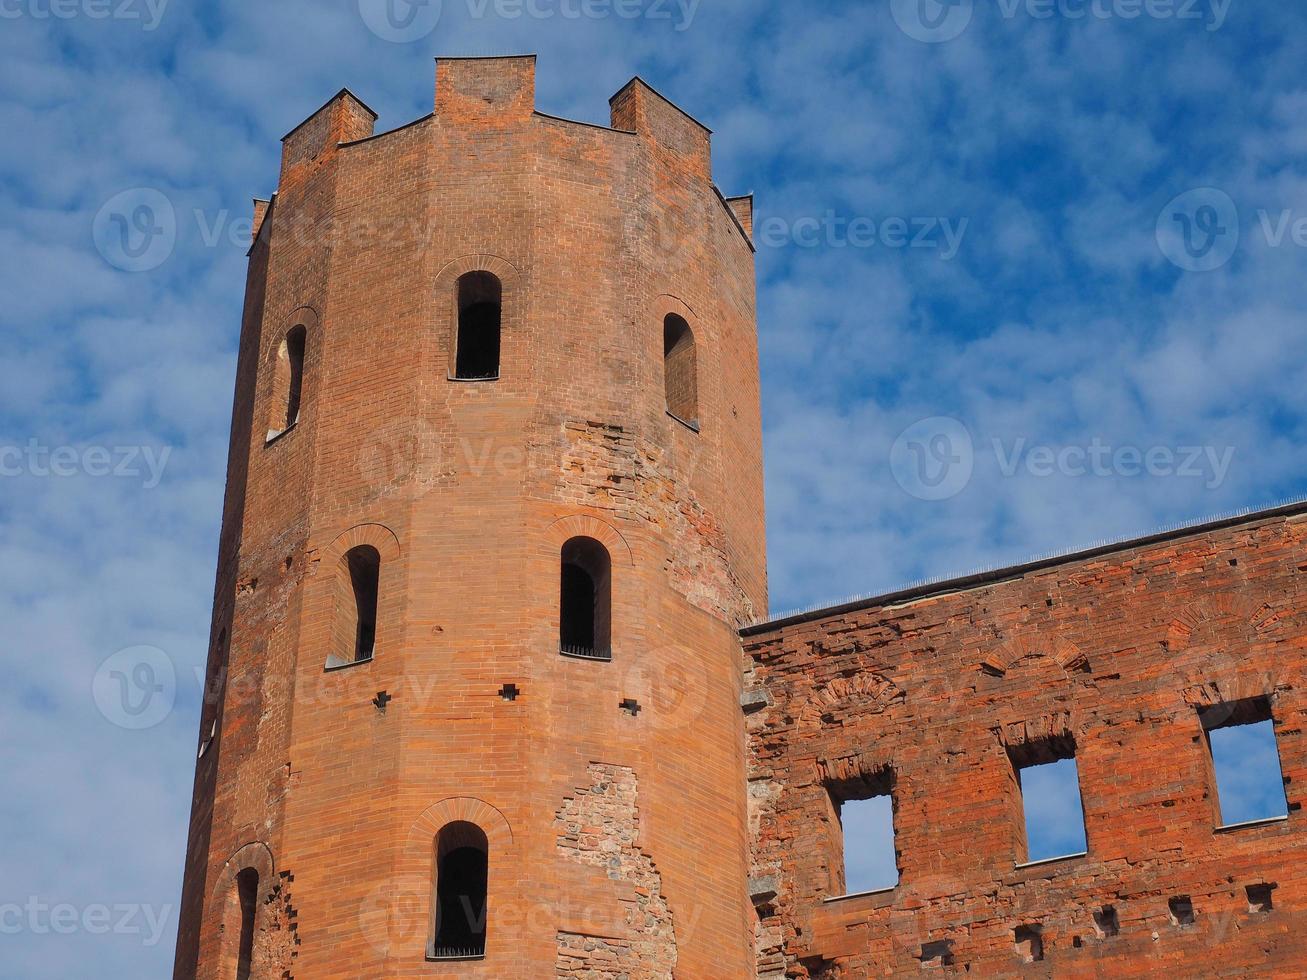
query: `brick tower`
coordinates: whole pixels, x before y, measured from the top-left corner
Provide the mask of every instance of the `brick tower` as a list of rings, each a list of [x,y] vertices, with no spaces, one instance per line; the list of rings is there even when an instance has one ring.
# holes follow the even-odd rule
[[[240,349],[210,657],[175,974],[179,978],[555,977],[749,977],[754,967],[738,626],[765,610],[766,589],[751,199],[723,199],[711,181],[709,131],[636,78],[612,99],[612,129],[557,119],[534,110],[534,57],[439,61],[434,115],[374,137],[374,113],[345,90],[285,137],[278,194],[257,207]]]

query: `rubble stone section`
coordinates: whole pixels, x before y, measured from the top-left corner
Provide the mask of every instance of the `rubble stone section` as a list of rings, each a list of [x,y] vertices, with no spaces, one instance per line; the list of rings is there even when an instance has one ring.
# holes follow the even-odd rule
[[[265,899],[266,913],[257,917],[258,929],[254,940],[251,967],[251,977],[290,978],[294,976],[293,966],[298,953],[300,939],[297,933],[297,916],[286,887],[293,879],[288,873],[282,873],[279,880]]]
[[[589,936],[559,931],[556,977],[594,980],[671,980],[677,960],[677,946],[673,916],[662,891],[662,879],[651,857],[641,849],[637,777],[633,768],[594,763],[589,766],[590,784],[565,800],[555,817],[559,851],[566,859],[601,869],[609,879],[630,883],[635,892],[625,916],[634,938]]]
[[[1027,975],[1032,961],[1059,977],[1302,976],[1306,960],[1307,840],[1301,825],[1307,774],[1303,672],[1307,647],[1307,508],[1299,505],[1020,568],[986,579],[956,582],[744,630],[752,693],[743,716],[749,731],[751,867],[756,923],[757,977],[910,976],[936,968],[989,977]],[[1260,698],[1270,703],[1287,797],[1289,818],[1222,829],[1201,712]],[[1019,788],[1008,754],[1016,747],[1069,737],[1076,748],[1089,854],[1025,866]],[[901,882],[893,891],[838,898],[842,837],[832,802],[844,784],[892,769]]]

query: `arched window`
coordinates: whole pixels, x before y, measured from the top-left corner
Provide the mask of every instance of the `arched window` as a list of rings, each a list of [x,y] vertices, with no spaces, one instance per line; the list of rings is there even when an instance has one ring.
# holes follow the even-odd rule
[[[274,369],[274,390],[267,438],[271,440],[292,428],[299,421],[303,387],[303,376],[307,339],[307,329],[302,325],[297,325],[288,332],[279,348]]]
[[[668,314],[664,323],[664,374],[667,412],[697,431],[699,427],[696,351],[694,336],[687,322],[677,314]]]
[[[458,280],[457,291],[458,322],[456,348],[455,378],[462,380],[492,380],[499,377],[501,336],[502,288],[500,280],[492,274],[484,271],[467,273]]]
[[[252,975],[251,967],[255,934],[259,887],[259,876],[257,870],[247,867],[236,876],[237,897],[239,902],[240,922],[239,941],[235,976],[237,980],[250,980]]]
[[[332,652],[327,667],[338,667],[371,660],[375,652],[381,556],[375,547],[360,544],[341,557],[336,576],[335,603],[336,610],[332,639]]]
[[[435,960],[480,958],[485,955],[488,911],[488,841],[485,833],[473,823],[459,821],[447,825],[437,836],[435,859],[436,884],[433,905],[433,926],[428,955]]]
[[[565,655],[601,660],[611,660],[611,561],[609,553],[599,541],[588,537],[575,537],[564,543],[561,555],[560,622],[560,651]]]

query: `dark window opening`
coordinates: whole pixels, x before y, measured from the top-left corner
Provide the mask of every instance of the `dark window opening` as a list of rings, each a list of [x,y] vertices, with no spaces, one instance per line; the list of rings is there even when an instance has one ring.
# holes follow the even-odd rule
[[[1119,935],[1120,929],[1118,913],[1114,906],[1107,905],[1094,913],[1095,930],[1100,938],[1107,938]]]
[[[375,547],[360,545],[350,550],[340,559],[335,580],[335,616],[332,629],[331,652],[326,665],[329,670],[372,660],[375,654],[378,623],[379,582],[381,558]]]
[[[351,584],[355,603],[356,621],[354,652],[355,662],[372,659],[374,653],[376,636],[380,557],[376,549],[366,546],[352,549],[347,556]]]
[[[267,441],[271,442],[296,425],[300,417],[307,338],[307,331],[303,325],[297,325],[290,330],[282,341],[273,364],[273,388],[268,419]]]
[[[1027,925],[1018,927],[1014,931],[1014,940],[1017,953],[1023,962],[1030,963],[1044,960],[1044,945],[1042,933],[1042,928],[1038,925]]]
[[[1194,924],[1195,920],[1195,910],[1190,896],[1185,895],[1171,898],[1168,903],[1170,918],[1173,925],[1182,927]]]
[[[285,422],[286,430],[296,424],[300,414],[304,360],[306,348],[306,329],[302,326],[298,326],[291,330],[286,339],[286,350],[288,381]]]
[[[434,959],[466,959],[484,957],[486,946],[488,903],[488,840],[481,829],[467,822],[456,822],[441,830],[436,847],[436,888],[434,936],[429,954]]]
[[[566,655],[599,660],[611,660],[611,560],[608,552],[599,541],[586,537],[578,537],[568,541],[562,548],[560,599],[560,651]]]
[[[259,878],[258,872],[252,868],[243,869],[237,876],[236,880],[240,912],[240,929],[236,975],[236,980],[250,980],[257,911]]]
[[[1226,826],[1286,817],[1288,807],[1269,698],[1261,697],[1234,702],[1223,703],[1200,709],[1199,716],[1206,738],[1214,780],[1218,814],[1221,825]]]
[[[955,960],[951,940],[937,940],[923,943],[918,958],[925,967],[953,966]]]
[[[1074,739],[1065,735],[1025,743],[1008,749],[1016,783],[1022,815],[1021,845],[1017,850],[1025,863],[1084,855],[1088,851],[1083,806],[1080,791]]]
[[[1248,903],[1248,910],[1250,914],[1261,914],[1268,913],[1274,909],[1273,892],[1278,886],[1272,882],[1245,886]]]
[[[669,314],[664,321],[664,374],[667,412],[697,430],[699,425],[696,352],[695,340],[692,330],[684,319],[674,314]]]
[[[835,896],[858,894],[889,889],[898,886],[900,876],[894,826],[893,769],[885,767],[870,775],[857,777],[828,785],[833,811],[833,829],[841,835],[831,846],[832,891]]]
[[[499,377],[500,363],[502,302],[502,287],[499,278],[487,272],[472,272],[461,277],[458,283],[458,328],[457,332],[455,378],[462,380],[491,380]]]

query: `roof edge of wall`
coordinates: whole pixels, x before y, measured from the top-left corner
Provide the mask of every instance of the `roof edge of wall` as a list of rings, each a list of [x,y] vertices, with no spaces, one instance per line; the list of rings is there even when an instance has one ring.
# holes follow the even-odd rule
[[[1307,496],[1261,509],[1248,508],[1196,521],[1169,526],[1146,535],[1103,541],[1090,546],[1038,557],[1020,564],[978,570],[964,575],[924,580],[887,593],[859,596],[837,604],[797,610],[753,623],[740,629],[740,636],[748,638],[796,624],[875,607],[900,604],[991,584],[1045,569],[1129,551],[1137,548],[1230,528],[1307,513]]]

